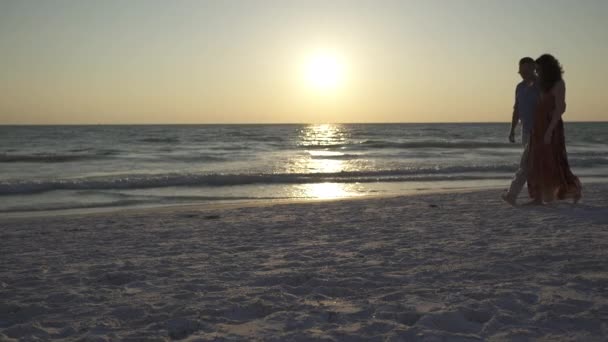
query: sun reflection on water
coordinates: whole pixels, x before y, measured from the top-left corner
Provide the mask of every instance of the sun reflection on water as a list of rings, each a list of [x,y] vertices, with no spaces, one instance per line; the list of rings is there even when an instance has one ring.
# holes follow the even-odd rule
[[[347,134],[346,130],[341,125],[329,124],[321,124],[319,125],[311,125],[307,126],[300,131],[300,143],[302,146],[313,147],[327,147],[334,146],[343,142],[346,140]]]
[[[340,198],[351,197],[356,194],[349,192],[345,184],[341,183],[317,183],[315,184],[306,184],[303,190],[304,190],[305,196],[319,199],[323,199]]]
[[[338,173],[346,170],[345,160],[338,159],[345,154],[338,151],[329,151],[330,148],[338,148],[346,139],[346,134],[344,130],[340,125],[326,124],[306,126],[300,133],[300,145],[309,148],[308,155],[300,157],[295,163],[300,173]],[[319,199],[326,199],[352,197],[359,195],[356,191],[352,184],[329,182],[319,183],[304,184],[296,187],[298,197],[303,197]]]

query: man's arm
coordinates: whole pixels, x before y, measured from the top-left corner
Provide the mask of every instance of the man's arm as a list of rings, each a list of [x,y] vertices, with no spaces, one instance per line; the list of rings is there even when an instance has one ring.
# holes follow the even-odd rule
[[[509,136],[509,141],[512,143],[516,142],[515,141],[515,136],[514,138],[515,133],[515,129],[519,120],[519,114],[517,110],[517,99],[514,105],[512,117],[511,128]]]
[[[554,95],[555,103],[555,107],[551,115],[551,121],[545,133],[544,141],[547,145],[551,142],[551,138],[554,130],[566,109],[565,94],[565,84],[562,80],[556,84],[552,90],[552,94]]]

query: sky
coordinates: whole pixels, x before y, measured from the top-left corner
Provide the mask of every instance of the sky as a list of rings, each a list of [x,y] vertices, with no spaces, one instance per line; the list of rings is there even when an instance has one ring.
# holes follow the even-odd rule
[[[363,122],[508,122],[511,118],[515,85],[520,81],[516,64],[521,57],[553,53],[565,69],[568,108],[565,119],[572,121],[608,121],[608,65],[608,22],[608,0],[571,1],[567,0],[505,1],[482,0],[368,1],[284,1],[228,0],[224,1],[60,0],[45,1],[0,0],[0,124],[306,123]],[[334,63],[312,72],[319,82],[311,81],[311,62],[320,56]],[[326,85],[328,76],[334,83]]]

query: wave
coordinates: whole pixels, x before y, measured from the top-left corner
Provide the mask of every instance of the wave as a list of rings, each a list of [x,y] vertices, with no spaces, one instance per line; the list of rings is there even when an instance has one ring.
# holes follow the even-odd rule
[[[303,148],[311,148],[346,149],[381,149],[385,148],[392,149],[417,149],[432,148],[455,149],[473,149],[496,148],[514,148],[520,146],[515,144],[496,142],[459,141],[452,142],[444,141],[426,141],[404,142],[396,142],[381,140],[366,140],[356,143],[348,143],[309,145],[299,145]]]
[[[87,203],[77,202],[63,203],[45,204],[33,206],[22,206],[3,208],[0,209],[0,213],[10,213],[31,212],[63,210],[78,209],[108,208],[141,205],[147,204],[147,201],[131,200],[123,200],[104,203]]]
[[[145,206],[192,203],[207,201],[241,201],[264,200],[275,200],[288,199],[285,197],[262,197],[240,196],[152,196],[147,198],[130,198],[98,203],[68,202],[53,203],[19,206],[0,208],[0,213],[40,212],[41,211],[53,211],[77,209],[94,209],[120,207],[133,206]],[[128,195],[123,197],[129,197]]]
[[[160,156],[159,159],[168,159],[176,161],[187,162],[219,162],[226,161],[230,160],[226,157],[214,155],[186,155],[184,156]]]
[[[32,154],[0,154],[0,163],[16,163],[20,162],[37,163],[57,163],[78,161],[96,159],[102,158],[116,154],[116,151],[101,151],[97,153],[77,154],[54,154],[50,153]]]
[[[208,147],[206,148],[210,150],[231,151],[243,151],[252,149],[254,147],[243,145],[225,145],[221,146],[214,146]]]
[[[57,190],[92,190],[137,189],[194,186],[209,186],[213,187],[246,185],[255,184],[304,184],[330,182],[342,183],[397,182],[420,181],[461,180],[473,180],[510,178],[517,167],[517,162],[491,165],[480,165],[410,168],[391,169],[368,171],[349,171],[325,173],[244,173],[230,174],[214,173],[208,174],[186,173],[169,173],[152,175],[148,174],[131,174],[86,178],[28,180],[10,180],[0,181],[0,195],[40,193]],[[571,158],[572,167],[582,168],[577,171],[593,171],[594,176],[597,172],[604,170],[602,166],[608,165],[608,158]],[[62,156],[37,156],[57,160],[62,160]],[[351,158],[354,156],[346,154],[343,158]],[[593,166],[600,166],[595,173]],[[326,158],[329,156],[318,156],[318,158]],[[197,156],[195,160],[200,160],[201,156]],[[31,160],[28,156],[25,160]]]
[[[179,138],[175,137],[147,137],[149,138],[145,138],[139,139],[140,142],[155,143],[177,143],[180,141]]]
[[[389,153],[381,154],[377,153],[371,154],[338,154],[334,155],[330,154],[310,155],[310,159],[331,160],[352,160],[365,158],[374,159],[388,159],[392,158],[397,160],[401,158],[424,158],[429,155],[424,152],[398,152],[396,153]],[[570,158],[570,164],[575,167],[581,167],[590,168],[608,165],[608,157],[580,157],[576,155]],[[506,155],[510,153],[503,153],[499,151],[491,152],[493,151],[487,151],[488,155],[498,156],[499,155]]]
[[[371,148],[435,148],[458,149],[470,149],[493,148],[512,148],[515,146],[509,143],[493,142],[462,141],[431,141],[409,142],[394,142],[379,140],[368,140],[361,143],[361,145]]]
[[[608,165],[608,158],[597,157],[593,158],[579,158],[575,157],[573,158],[569,158],[570,160],[570,164],[575,167],[588,167],[599,166]]]
[[[286,141],[287,140],[283,137],[279,136],[270,136],[246,134],[241,134],[243,135],[238,135],[244,138],[245,140],[259,142],[278,143],[282,143]]]
[[[42,162],[46,163],[61,162],[66,162],[87,159],[89,156],[73,155],[0,155],[0,163],[26,162]]]
[[[312,159],[331,160],[351,160],[355,159],[366,158],[364,157],[371,158],[368,156],[360,154],[339,154],[335,155],[327,154],[323,154],[321,155],[310,155],[311,160]],[[379,156],[371,156],[371,157],[376,158]]]
[[[73,153],[38,153],[26,154],[8,153],[0,154],[0,163],[61,163],[85,160],[105,158],[119,154],[122,151],[109,149],[101,150],[97,150],[93,152],[81,153],[92,150],[88,148],[82,148],[80,149],[73,149],[69,151]]]
[[[408,181],[484,179],[484,177],[497,177],[493,175],[485,176],[480,173],[509,173],[514,171],[516,164],[510,165],[432,168],[419,168],[390,170],[323,173],[226,174],[185,174],[177,173],[153,175],[142,175],[138,174],[97,178],[64,179],[46,180],[17,180],[0,182],[0,195],[41,193],[56,190],[98,190],[159,188],[181,186],[228,186],[258,184],[303,184],[329,182],[338,182],[342,183],[355,182]],[[469,175],[460,175],[463,173],[469,173]]]

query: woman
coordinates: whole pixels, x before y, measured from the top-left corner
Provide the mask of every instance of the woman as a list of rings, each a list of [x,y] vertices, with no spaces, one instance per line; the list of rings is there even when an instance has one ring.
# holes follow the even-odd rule
[[[540,204],[558,199],[572,198],[576,204],[581,197],[581,184],[578,178],[570,171],[565,144],[564,127],[561,116],[566,110],[565,95],[565,84],[562,78],[563,70],[557,59],[551,55],[545,53],[536,60],[538,76],[538,83],[541,90],[541,97],[534,116],[534,122],[529,144],[528,175],[527,180],[529,193],[533,204]]]

